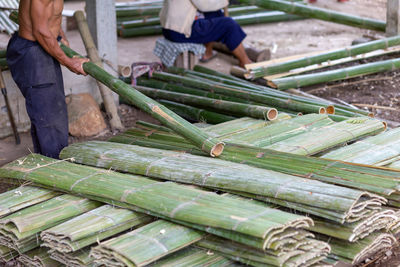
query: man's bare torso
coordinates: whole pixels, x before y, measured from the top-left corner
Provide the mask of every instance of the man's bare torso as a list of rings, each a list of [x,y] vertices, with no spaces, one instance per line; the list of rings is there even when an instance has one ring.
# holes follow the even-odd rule
[[[32,29],[31,8],[32,0],[20,0],[19,11],[19,25],[20,23],[19,31],[19,35],[24,38],[29,40],[36,41],[35,37],[34,37]],[[52,6],[52,13],[47,23],[50,30],[52,34],[56,39],[59,34],[62,20],[63,0],[48,0]]]

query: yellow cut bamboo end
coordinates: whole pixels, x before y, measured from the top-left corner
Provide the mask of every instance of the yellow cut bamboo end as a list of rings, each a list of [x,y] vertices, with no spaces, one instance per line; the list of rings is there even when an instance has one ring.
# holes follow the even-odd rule
[[[386,131],[388,126],[387,123],[388,122],[383,121],[382,122],[384,126],[384,131]]]
[[[335,107],[332,105],[330,105],[326,107],[326,110],[327,114],[333,114],[331,115],[335,114]]]
[[[268,86],[273,88],[277,88],[277,85],[272,81],[268,80],[267,83]]]
[[[118,69],[119,73],[121,76],[126,78],[131,76],[132,70],[130,66],[120,65],[119,64]]]
[[[218,143],[214,146],[213,147],[210,152],[210,155],[213,157],[217,157],[221,155],[224,149],[225,144],[222,142],[220,143]]]
[[[267,112],[267,119],[270,121],[275,120],[277,118],[278,114],[278,113],[277,109],[273,108],[271,109]]]
[[[375,116],[375,114],[371,112],[367,114],[369,115],[368,116],[372,118],[376,117]]]
[[[326,108],[322,107],[320,107],[319,112],[319,114],[327,114],[327,112]]]

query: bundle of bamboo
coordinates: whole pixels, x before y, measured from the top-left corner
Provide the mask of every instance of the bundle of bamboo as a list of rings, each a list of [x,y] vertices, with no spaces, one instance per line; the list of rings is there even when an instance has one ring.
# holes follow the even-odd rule
[[[329,152],[320,157],[324,158],[340,160],[349,162],[373,165],[382,166],[389,164],[392,162],[397,160],[400,155],[400,128],[396,128],[375,136],[366,138],[355,143]]]
[[[59,195],[59,193],[49,190],[35,187],[27,186],[22,186],[7,192],[0,194],[0,217],[3,217],[7,215],[15,212],[22,209],[39,203],[50,199]]]
[[[352,220],[357,221],[374,213],[381,204],[385,203],[385,199],[365,192],[340,187],[284,174],[220,160],[216,160],[182,153],[104,142],[89,142],[72,145],[62,151],[60,158],[68,158],[72,156],[79,163],[106,168],[111,168],[127,172],[144,175],[155,178],[170,180],[218,189],[247,193],[257,196],[280,200],[282,206],[293,208],[295,203],[304,208],[304,211],[319,216],[324,217],[327,210],[336,215],[335,219],[341,222],[345,220]]]
[[[84,248],[72,253],[63,253],[56,250],[53,250],[49,251],[50,257],[52,259],[66,266],[77,267],[83,267],[92,266],[93,264],[93,259],[89,257],[90,252],[90,248]]]
[[[207,251],[190,246],[171,255],[149,265],[149,266],[154,267],[161,267],[172,266],[176,267],[199,266],[204,266],[227,267],[229,266],[234,267],[238,267],[243,265],[234,263],[235,262],[228,259],[220,255],[210,251]]]
[[[109,205],[105,205],[85,213],[66,222],[58,225],[42,232],[40,237],[43,242],[42,246],[47,247],[62,253],[70,253],[75,252],[83,248],[121,232],[138,227],[151,221],[152,219],[150,216],[123,209],[113,207]]]
[[[5,217],[0,220],[0,244],[16,250],[20,253],[26,252],[40,245],[40,242],[36,235],[42,231],[68,219],[98,207],[100,203],[86,199],[68,195],[61,195],[43,203],[32,206]]]
[[[21,266],[43,267],[55,267],[62,266],[60,263],[50,258],[50,255],[48,254],[48,250],[44,248],[38,248],[27,252],[18,257],[18,262],[23,265]]]
[[[204,237],[204,233],[194,231],[182,226],[162,220],[158,220],[138,229],[119,236],[99,244],[99,246],[92,248],[90,256],[94,258],[94,264],[101,266],[144,266],[178,250],[198,241]],[[150,247],[153,249],[148,249]]]
[[[225,198],[214,193],[200,190],[190,187],[167,182],[160,182],[137,176],[131,176],[55,160],[33,154],[27,157],[23,164],[15,162],[8,164],[0,169],[0,177],[6,177],[14,179],[24,179],[41,185],[88,196],[93,199],[113,201],[128,204],[130,208],[162,218],[166,218],[220,236],[260,248],[268,248],[273,237],[277,234],[293,228],[305,228],[313,223],[309,218],[288,213],[273,209],[265,208],[238,200]],[[378,200],[365,194],[366,198],[354,200],[364,202],[368,206]],[[58,180],[48,179],[49,175],[57,177]],[[39,162],[44,165],[37,166]],[[361,192],[360,196],[365,196]]]
[[[233,242],[227,242],[222,239],[214,237],[209,237],[196,243],[198,247],[215,251],[224,256],[233,260],[235,260],[247,265],[256,266],[298,266],[304,264],[304,266],[310,266],[317,263],[326,257],[330,251],[329,245],[323,242],[307,238],[300,235],[293,238],[297,241],[295,245],[290,246],[285,250],[262,252],[263,251],[250,250],[246,247],[240,244]]]
[[[4,246],[0,245],[0,263],[5,264],[16,258],[19,254],[18,252],[6,246]]]

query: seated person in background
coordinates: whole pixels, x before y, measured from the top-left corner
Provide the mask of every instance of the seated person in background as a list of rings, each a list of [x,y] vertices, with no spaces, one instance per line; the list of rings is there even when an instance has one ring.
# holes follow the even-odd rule
[[[196,43],[205,44],[206,51],[201,60],[206,61],[210,59],[214,56],[212,48],[212,42],[221,42],[225,44],[239,60],[239,65],[243,67],[251,62],[246,53],[242,42],[246,35],[238,24],[231,17],[224,17],[223,12],[220,10],[228,5],[228,0],[165,0],[164,5],[160,13],[161,25],[163,29],[163,34],[165,38],[173,42],[186,43]],[[198,11],[203,12],[204,17],[198,16]]]

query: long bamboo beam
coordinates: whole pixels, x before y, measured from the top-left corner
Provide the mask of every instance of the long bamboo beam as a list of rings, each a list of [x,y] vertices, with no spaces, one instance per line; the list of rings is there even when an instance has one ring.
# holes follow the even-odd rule
[[[307,17],[343,24],[356,27],[379,31],[385,31],[386,27],[386,23],[383,21],[372,19],[368,19],[335,11],[325,9],[311,6],[307,6],[303,4],[281,0],[240,0],[241,3],[259,6],[263,8],[282,11],[288,13],[298,15],[303,17]]]

